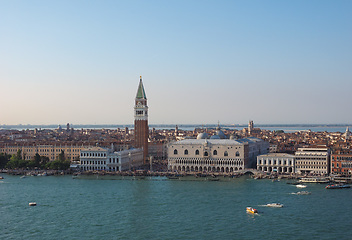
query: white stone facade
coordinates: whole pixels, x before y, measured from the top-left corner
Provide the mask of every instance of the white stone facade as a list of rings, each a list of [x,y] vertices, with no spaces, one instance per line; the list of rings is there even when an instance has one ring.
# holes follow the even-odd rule
[[[269,173],[280,173],[278,174],[286,173],[290,174],[295,172],[294,164],[295,162],[295,156],[290,154],[282,153],[267,153],[269,154],[265,154],[257,156],[257,170]]]
[[[81,151],[80,158],[80,169],[84,171],[122,171],[131,170],[142,165],[143,165],[143,149],[132,149],[115,152],[110,149],[106,148],[98,147],[90,147]]]
[[[237,140],[227,139],[187,139],[171,143],[168,146],[168,167],[169,171],[188,172],[233,172],[242,170],[245,168],[249,168],[254,164],[253,159],[260,153],[267,153],[269,148],[269,144],[257,138],[250,138],[246,139]]]
[[[312,174],[325,175],[329,173],[330,159],[330,150],[327,148],[298,148],[298,149],[295,153],[295,168],[297,173],[302,174]]]

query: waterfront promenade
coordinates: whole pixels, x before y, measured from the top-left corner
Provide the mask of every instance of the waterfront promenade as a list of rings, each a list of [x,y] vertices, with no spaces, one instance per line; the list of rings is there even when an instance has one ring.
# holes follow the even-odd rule
[[[156,172],[144,170],[112,172],[102,171],[90,171],[78,172],[58,170],[46,170],[48,171],[39,170],[35,171],[31,170],[1,170],[0,172],[10,175],[25,176],[55,176],[72,175],[72,178],[85,179],[99,179],[122,180],[138,180],[147,179],[151,177],[164,177],[164,179],[174,180],[195,181],[226,181],[244,176],[247,176],[254,179],[269,179],[276,180],[285,179],[298,180],[305,177],[309,177],[313,178],[319,176],[294,174],[269,174],[253,169],[246,169],[233,173],[211,172],[206,173],[200,172],[179,172]],[[352,183],[352,177],[343,177],[332,176],[326,177],[331,183],[337,182]]]

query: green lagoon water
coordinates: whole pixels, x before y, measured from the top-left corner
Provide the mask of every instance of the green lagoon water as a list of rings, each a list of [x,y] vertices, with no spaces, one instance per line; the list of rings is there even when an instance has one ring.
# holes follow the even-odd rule
[[[301,191],[285,181],[275,182],[268,180],[256,180],[244,177],[222,182],[167,180],[163,178],[151,178],[143,180],[112,180],[74,179],[70,176],[28,177],[22,179],[18,176],[1,175],[6,179],[0,180],[0,239],[196,239],[352,239],[352,189],[325,190],[325,185],[309,184],[305,190],[312,192],[312,195],[293,195],[289,193]],[[279,202],[286,205],[282,208],[271,208],[260,206],[272,202]],[[248,205],[259,209],[259,215],[246,214],[245,209]],[[37,202],[37,206],[29,207],[28,202]]]

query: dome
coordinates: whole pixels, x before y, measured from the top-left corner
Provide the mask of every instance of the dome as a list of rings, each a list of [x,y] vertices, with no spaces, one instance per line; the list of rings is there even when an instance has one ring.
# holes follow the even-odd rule
[[[214,135],[209,138],[211,139],[220,139],[220,136],[218,135]]]
[[[218,135],[220,139],[226,139],[226,136],[223,131],[219,130],[217,130],[216,133],[216,135]]]
[[[207,139],[208,138],[208,134],[204,132],[205,133],[199,133],[197,137],[197,139]]]

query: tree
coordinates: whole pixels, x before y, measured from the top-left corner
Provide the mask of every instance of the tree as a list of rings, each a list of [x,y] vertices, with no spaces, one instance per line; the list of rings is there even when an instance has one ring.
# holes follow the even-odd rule
[[[65,170],[69,169],[70,165],[70,161],[68,160],[63,161],[57,160],[53,160],[55,161],[49,162],[46,164],[46,168],[56,170]]]
[[[11,156],[18,160],[22,160],[23,159],[22,156],[22,150],[20,149],[19,148],[16,154],[16,155]]]
[[[10,161],[11,155],[4,153],[0,153],[0,169],[4,168],[9,161]]]
[[[16,154],[12,155],[10,159],[10,161],[8,161],[5,167],[8,168],[14,169],[15,168],[23,168],[27,167],[27,161],[23,160],[22,157],[22,151],[19,149]]]
[[[40,168],[45,169],[46,164],[50,161],[49,157],[43,156],[41,156],[40,167]]]
[[[41,156],[37,153],[36,153],[33,160],[34,162],[35,167],[40,167],[41,163]]]
[[[59,155],[58,154],[57,160],[61,161],[65,161],[65,155],[63,149]]]

